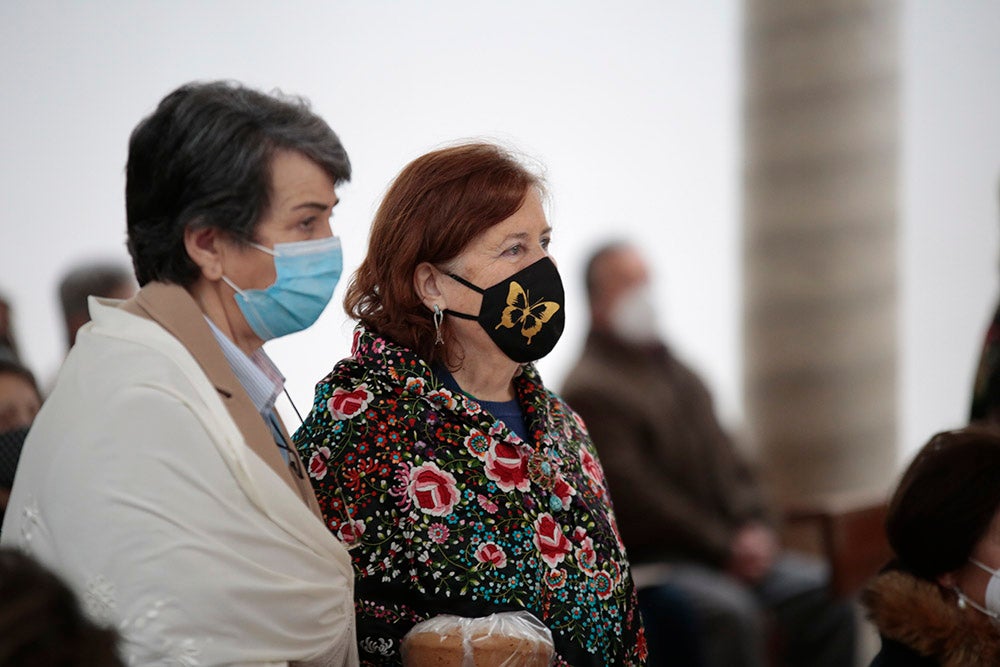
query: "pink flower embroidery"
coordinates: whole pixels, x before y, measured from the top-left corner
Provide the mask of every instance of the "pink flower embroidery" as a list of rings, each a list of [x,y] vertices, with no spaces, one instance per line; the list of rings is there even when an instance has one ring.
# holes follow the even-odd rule
[[[429,526],[428,531],[428,535],[433,542],[440,544],[444,543],[448,538],[450,534],[450,529],[445,525],[441,523],[434,523]]]
[[[340,388],[335,389],[333,395],[327,402],[327,406],[334,419],[350,419],[367,409],[369,402],[373,400],[373,394],[367,389],[367,385],[363,383],[351,391]]]
[[[481,563],[489,563],[498,569],[505,567],[507,563],[507,558],[505,553],[501,547],[492,542],[487,542],[479,547],[475,553],[475,558]]]
[[[533,540],[544,562],[554,569],[563,561],[571,549],[571,544],[562,531],[557,521],[549,513],[544,513],[537,518],[534,523],[535,533]]]
[[[584,571],[588,572],[593,569],[596,562],[596,553],[594,547],[592,538],[586,537],[581,543],[575,554],[577,562]]]
[[[569,508],[573,496],[576,495],[576,491],[565,480],[560,474],[556,479],[553,489],[553,493],[559,498],[562,503],[563,509]]]
[[[499,509],[498,505],[492,501],[486,496],[482,494],[477,494],[477,500],[480,506],[484,509],[491,514],[495,514]]]
[[[323,480],[328,473],[327,464],[330,456],[330,452],[329,448],[324,446],[317,449],[310,458],[308,467],[309,476],[317,480]]]
[[[359,520],[350,520],[342,525],[338,531],[338,537],[344,544],[349,546],[355,543],[365,533],[365,526],[363,522]]]
[[[523,456],[519,450],[507,443],[494,441],[486,455],[485,462],[485,471],[487,478],[495,482],[498,488],[506,492],[517,490],[524,492],[530,490],[530,482],[527,469],[527,458]]]
[[[408,493],[415,503],[424,513],[436,516],[445,516],[451,513],[460,497],[455,478],[449,473],[440,469],[434,462],[428,462],[418,467],[412,468],[409,475]]]
[[[581,447],[580,452],[580,459],[583,471],[591,480],[597,484],[603,484],[604,476],[602,468],[596,458],[585,448]]]

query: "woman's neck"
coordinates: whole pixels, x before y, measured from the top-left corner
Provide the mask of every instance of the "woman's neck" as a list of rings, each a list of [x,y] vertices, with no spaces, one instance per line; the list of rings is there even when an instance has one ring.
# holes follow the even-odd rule
[[[236,304],[235,300],[230,297],[228,306],[221,293],[220,282],[212,283],[202,278],[187,288],[189,292],[204,313],[218,329],[248,356],[252,356],[262,345],[262,341],[251,332]]]
[[[516,396],[512,379],[517,375],[520,365],[504,356],[502,360],[490,360],[495,362],[490,364],[479,355],[468,354],[458,363],[448,365],[449,372],[463,391],[475,398],[483,401],[498,402],[514,400]]]

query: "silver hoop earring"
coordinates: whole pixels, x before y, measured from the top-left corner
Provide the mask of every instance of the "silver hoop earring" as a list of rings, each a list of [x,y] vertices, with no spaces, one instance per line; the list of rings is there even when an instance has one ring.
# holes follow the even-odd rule
[[[435,341],[435,345],[439,345],[443,344],[443,339],[441,331],[441,326],[444,315],[439,306],[436,303],[433,307],[433,320],[436,334]]]

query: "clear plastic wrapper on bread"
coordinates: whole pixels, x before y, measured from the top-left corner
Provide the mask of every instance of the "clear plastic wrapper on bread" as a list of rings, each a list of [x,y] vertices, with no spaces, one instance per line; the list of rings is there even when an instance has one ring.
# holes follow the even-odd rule
[[[551,632],[544,624],[528,611],[498,613],[483,617],[471,618],[448,615],[440,615],[415,625],[402,640],[401,649],[404,667],[548,667],[552,662],[554,649]]]

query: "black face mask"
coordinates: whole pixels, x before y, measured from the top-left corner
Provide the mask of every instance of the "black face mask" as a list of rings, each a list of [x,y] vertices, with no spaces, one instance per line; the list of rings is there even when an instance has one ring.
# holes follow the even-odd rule
[[[459,318],[477,321],[503,353],[516,362],[523,363],[534,361],[547,355],[554,348],[564,329],[565,322],[563,286],[557,268],[549,258],[545,257],[487,289],[480,288],[454,274],[447,274],[463,285],[483,295],[479,316],[448,310],[444,312]]]
[[[8,488],[12,486],[17,465],[29,427],[24,427],[0,433],[0,488]]]

